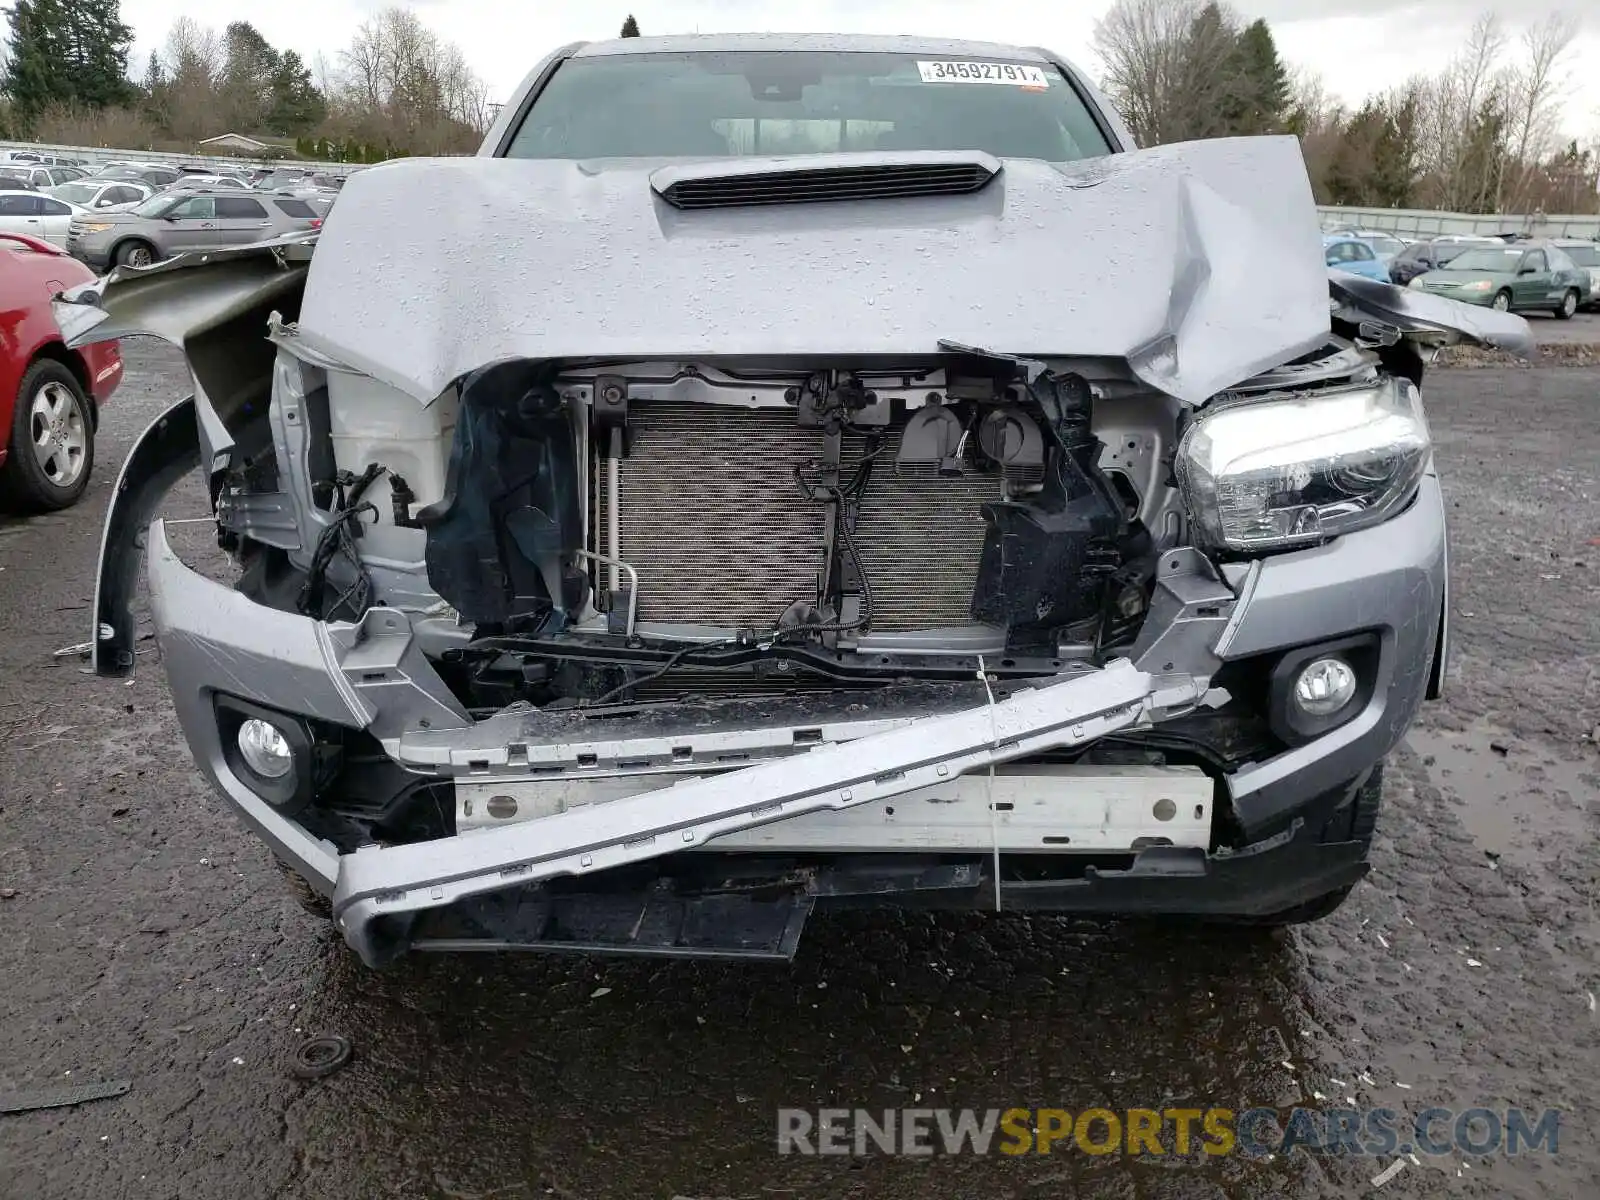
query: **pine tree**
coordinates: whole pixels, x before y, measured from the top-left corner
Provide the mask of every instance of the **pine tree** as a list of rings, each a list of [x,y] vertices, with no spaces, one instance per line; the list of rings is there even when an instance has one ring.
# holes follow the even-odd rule
[[[1235,84],[1228,102],[1228,124],[1230,132],[1238,136],[1282,132],[1286,127],[1290,95],[1288,76],[1277,51],[1270,29],[1264,20],[1257,19],[1239,33],[1231,67]]]
[[[123,104],[132,98],[134,90],[127,78],[127,61],[133,38],[132,29],[121,20],[119,0],[72,0],[66,9],[72,47],[69,58],[71,77],[68,86],[74,102],[94,109]]]
[[[126,76],[127,58],[133,31],[120,20],[119,0],[16,0],[9,12],[12,56],[5,75],[5,87],[20,116],[30,121],[52,104],[99,108],[126,103],[135,93]]]
[[[639,26],[633,14],[629,14],[626,18],[622,26],[620,36],[624,38],[639,37],[641,35]]]
[[[66,9],[61,0],[16,0],[9,10],[11,55],[5,73],[4,87],[20,119],[30,121],[50,105],[71,103],[70,77],[63,69],[63,61],[70,44]]]
[[[264,124],[271,133],[289,135],[306,131],[320,123],[326,115],[326,104],[323,96],[313,85],[310,72],[295,51],[289,50],[280,54],[270,79],[270,103]]]
[[[263,125],[272,102],[272,79],[279,65],[279,54],[248,21],[234,21],[227,26],[224,35],[225,55],[219,99],[221,103],[223,124],[242,133],[258,132]]]
[[[151,121],[164,130],[168,127],[170,116],[170,81],[158,54],[152,51],[141,86],[141,107]]]

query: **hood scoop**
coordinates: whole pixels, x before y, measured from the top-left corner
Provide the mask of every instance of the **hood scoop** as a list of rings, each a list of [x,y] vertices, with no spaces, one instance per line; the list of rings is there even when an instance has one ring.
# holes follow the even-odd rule
[[[795,158],[719,161],[661,168],[650,175],[654,192],[678,209],[691,210],[825,202],[963,195],[979,192],[1001,172],[1001,161],[980,152],[864,152],[814,155]]]

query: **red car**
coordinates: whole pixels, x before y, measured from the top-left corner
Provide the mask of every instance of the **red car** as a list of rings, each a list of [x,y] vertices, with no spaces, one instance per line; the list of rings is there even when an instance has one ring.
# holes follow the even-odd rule
[[[72,349],[65,347],[50,304],[54,294],[95,278],[88,268],[48,242],[20,234],[0,233],[0,503],[33,511],[61,509],[75,503],[89,484],[99,409],[122,379],[123,366],[116,341]]]

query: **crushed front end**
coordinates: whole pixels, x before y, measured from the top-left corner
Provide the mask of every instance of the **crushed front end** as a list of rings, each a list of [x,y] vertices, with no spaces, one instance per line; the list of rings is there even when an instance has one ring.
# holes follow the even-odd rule
[[[153,425],[128,458],[108,519],[99,590],[96,668],[113,675],[132,665],[131,598],[143,528],[169,483],[198,464],[211,483],[219,539],[240,568],[226,585],[182,563],[156,522],[144,547],[151,612],[179,718],[200,768],[279,858],[324,896],[347,941],[373,965],[411,949],[526,948],[785,958],[817,906],[866,903],[1277,920],[1347,891],[1366,871],[1368,780],[1443,676],[1447,627],[1445,519],[1418,391],[1426,348],[1457,333],[1335,289],[1330,330],[1310,348],[1195,405],[1157,387],[1125,355],[1028,357],[941,341],[919,354],[500,358],[420,402],[369,364],[335,357],[299,321],[309,242],[237,250],[112,280],[60,307],[79,340],[142,329],[184,345],[196,392]],[[182,313],[168,299],[172,272],[186,273]]]

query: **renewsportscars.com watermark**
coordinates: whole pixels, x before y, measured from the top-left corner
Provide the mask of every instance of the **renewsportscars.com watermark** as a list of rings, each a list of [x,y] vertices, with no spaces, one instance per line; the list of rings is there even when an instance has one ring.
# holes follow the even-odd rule
[[[1425,1108],[1410,1118],[1390,1108],[1255,1108],[1239,1111],[1223,1108],[1110,1109],[1015,1108],[1003,1109],[908,1108],[876,1110],[837,1108],[777,1110],[778,1153],[808,1155],[1037,1155],[1075,1151],[1091,1155],[1128,1154],[1266,1157],[1298,1150],[1310,1153],[1367,1156],[1404,1154],[1484,1156],[1558,1152],[1561,1110]]]

